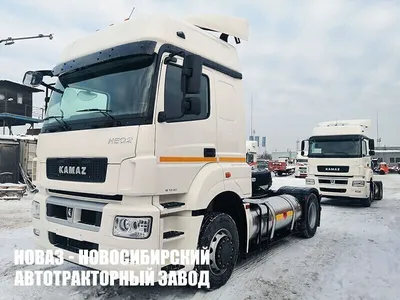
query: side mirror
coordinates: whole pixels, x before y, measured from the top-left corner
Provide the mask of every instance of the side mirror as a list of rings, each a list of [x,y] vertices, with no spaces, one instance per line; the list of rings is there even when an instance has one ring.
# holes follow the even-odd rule
[[[370,150],[369,153],[370,157],[371,156],[375,155],[375,151],[374,150]]]
[[[304,156],[305,152],[304,154],[304,150],[301,150],[301,156]]]
[[[184,95],[189,94],[198,94],[200,90],[202,73],[203,59],[200,55],[187,55],[184,60],[183,65],[181,79],[181,90]]]
[[[184,99],[183,98],[181,109],[182,107],[182,114],[185,115],[199,115],[201,112],[201,102],[199,98],[197,97],[189,97]]]
[[[23,84],[27,86],[36,87],[40,85],[42,83],[43,79],[43,74],[39,72],[31,71],[29,71],[25,73],[23,80]]]
[[[369,149],[371,150],[375,150],[374,144],[374,140],[373,139],[369,139],[371,140],[368,140],[369,144]]]
[[[301,149],[302,153],[304,153],[305,146],[305,142],[303,139],[301,142]],[[301,155],[303,156],[303,154]]]

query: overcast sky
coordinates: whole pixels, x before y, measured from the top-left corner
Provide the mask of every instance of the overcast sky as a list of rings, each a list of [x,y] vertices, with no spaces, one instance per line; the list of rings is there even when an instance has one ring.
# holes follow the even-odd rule
[[[247,107],[248,131],[250,135],[250,99],[253,94],[253,126],[257,135],[267,136],[268,150],[295,150],[297,139],[306,139],[318,122],[338,119],[369,118],[374,122],[372,135],[376,137],[376,119],[379,111],[379,131],[383,145],[400,145],[400,106],[399,102],[400,92],[400,1],[343,0],[285,1],[281,0],[271,1],[170,0],[109,0],[1,0],[0,17],[0,38],[53,33],[55,38],[51,41],[47,39],[17,42],[11,46],[0,45],[0,78],[21,82],[24,72],[29,69],[51,69],[57,62],[63,47],[75,39],[121,21],[128,16],[133,6],[137,7],[132,17],[144,14],[163,12],[181,17],[187,14],[214,13],[248,18],[251,28],[250,42],[244,42],[238,46],[243,69]],[[41,106],[43,102],[43,94],[35,98],[36,105]]]

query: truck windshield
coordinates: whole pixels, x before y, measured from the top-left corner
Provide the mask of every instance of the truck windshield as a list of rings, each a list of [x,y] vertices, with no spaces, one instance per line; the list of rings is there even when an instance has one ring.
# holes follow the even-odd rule
[[[320,138],[316,137],[309,139],[309,146],[308,157],[323,157],[338,158],[361,157],[362,155],[361,138],[337,138],[333,137],[329,138]]]
[[[137,55],[137,56],[104,62],[87,68],[61,75],[54,86],[59,91],[53,91],[50,99],[45,121],[42,128],[42,132],[52,132],[62,130],[74,130],[114,126],[141,125],[149,116],[150,94],[155,65],[155,55]]]

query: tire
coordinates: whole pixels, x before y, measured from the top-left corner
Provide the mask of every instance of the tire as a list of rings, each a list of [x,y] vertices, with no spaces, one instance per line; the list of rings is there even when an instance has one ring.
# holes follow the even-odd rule
[[[300,236],[304,238],[312,238],[315,234],[316,233],[320,218],[320,204],[318,200],[318,197],[313,193],[311,193],[308,198],[306,202],[306,206],[304,210],[304,220],[302,224],[302,229],[299,233]]]
[[[198,243],[198,249],[210,249],[210,265],[198,265],[197,270],[209,271],[210,290],[217,289],[222,286],[228,281],[232,274],[239,255],[239,234],[234,220],[228,215],[224,213],[209,213],[204,218],[201,228]]]
[[[364,207],[370,207],[374,199],[374,195],[373,184],[371,185],[370,183],[369,195],[368,197],[361,200],[361,205]]]
[[[377,190],[374,190],[374,200],[378,200],[378,201],[383,199],[383,185],[382,181],[376,181],[375,180],[374,185]]]

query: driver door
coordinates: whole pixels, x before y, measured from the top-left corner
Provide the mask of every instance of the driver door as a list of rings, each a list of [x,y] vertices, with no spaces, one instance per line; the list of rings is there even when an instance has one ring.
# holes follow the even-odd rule
[[[155,155],[157,160],[157,176],[159,179],[157,183],[158,194],[174,194],[185,193],[188,191],[193,180],[197,174],[205,164],[216,162],[216,149],[217,139],[216,116],[214,109],[215,105],[212,91],[213,83],[213,74],[211,70],[203,66],[200,93],[191,97],[200,97],[201,107],[201,113],[198,115],[191,115],[179,116],[181,112],[181,105],[183,98],[183,94],[181,90],[181,75],[183,59],[176,56],[178,62],[167,64],[161,63],[160,77],[157,95],[155,115],[156,123]],[[167,116],[176,116],[174,119],[163,122],[158,122],[157,117],[160,112],[165,112]],[[164,53],[162,61],[163,62],[168,53]]]

